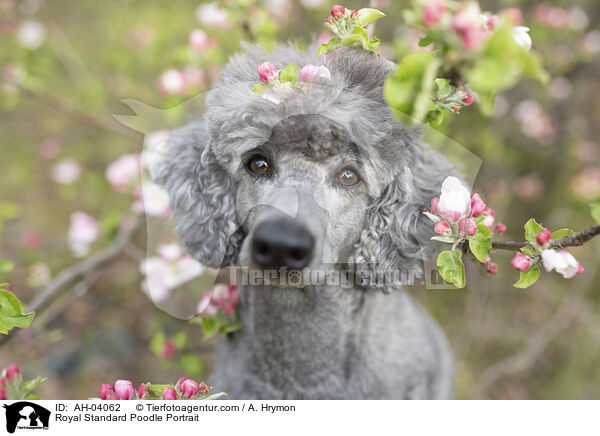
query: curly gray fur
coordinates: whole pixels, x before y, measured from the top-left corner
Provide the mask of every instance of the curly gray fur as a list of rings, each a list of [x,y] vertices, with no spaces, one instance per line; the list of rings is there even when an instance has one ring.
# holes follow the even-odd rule
[[[338,260],[358,270],[384,272],[401,269],[418,270],[429,251],[431,227],[422,214],[439,190],[443,179],[453,171],[450,164],[418,140],[419,132],[405,127],[395,120],[383,97],[383,81],[393,70],[393,65],[371,53],[358,49],[342,49],[324,60],[313,54],[284,46],[268,54],[258,47],[244,46],[244,52],[234,56],[207,97],[207,112],[203,119],[172,134],[170,156],[153,171],[153,178],[167,189],[171,198],[177,233],[192,256],[207,266],[218,267],[237,262],[253,223],[246,223],[239,209],[258,188],[249,185],[243,174],[241,156],[268,142],[275,126],[297,115],[314,114],[343,126],[361,158],[366,184],[364,195],[356,194],[353,201],[359,209],[354,220],[362,225],[348,248],[349,254],[339,248]],[[451,360],[444,337],[435,324],[401,289],[389,286],[385,291],[398,291],[387,295],[367,286],[348,289],[316,286],[294,290],[266,286],[242,289],[243,301],[240,308],[245,328],[227,338],[222,345],[219,364],[211,382],[218,389],[225,389],[235,398],[448,398],[452,393]],[[331,82],[311,85],[303,99],[292,99],[279,106],[248,92],[257,81],[256,66],[268,59],[281,68],[287,65],[325,64],[331,72]]]

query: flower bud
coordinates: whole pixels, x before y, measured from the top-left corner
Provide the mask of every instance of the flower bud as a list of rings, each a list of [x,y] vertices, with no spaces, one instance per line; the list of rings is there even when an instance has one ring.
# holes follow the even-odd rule
[[[258,65],[258,70],[259,76],[262,82],[268,83],[277,78],[278,70],[276,66],[271,62],[267,61],[262,64]]]
[[[113,386],[109,384],[101,384],[99,395],[101,399],[105,400],[109,399],[109,397],[111,394],[113,390]]]
[[[434,232],[440,235],[445,236],[449,236],[452,232],[452,230],[450,226],[447,222],[443,221],[439,221],[435,224],[434,228]]]
[[[494,228],[497,233],[501,235],[505,233],[507,229],[507,227],[506,225],[502,223],[497,223]]]
[[[0,389],[0,400],[6,400],[7,398],[6,390],[4,389]]]
[[[488,273],[492,274],[493,275],[497,274],[498,270],[497,265],[494,263],[492,263],[492,264],[488,266]]]
[[[526,271],[530,268],[531,264],[531,260],[529,257],[522,253],[517,253],[511,261],[511,266],[516,269],[520,271]]]
[[[581,264],[579,264],[576,274],[578,275],[583,273],[585,269]]]
[[[486,259],[483,263],[482,265],[487,267],[488,266],[492,264],[492,260],[489,254],[488,254]]]
[[[499,20],[499,16],[496,14],[492,14],[488,19],[486,24],[489,31],[490,30],[491,31],[495,29],[497,26]]]
[[[478,217],[482,215],[486,207],[486,205],[479,194],[478,193],[474,193],[471,198],[471,212],[473,217]]]
[[[197,52],[201,52],[205,50],[210,47],[210,40],[207,34],[203,30],[199,29],[195,29],[190,33],[189,38],[189,43],[192,49]]]
[[[445,11],[445,6],[443,0],[432,0],[425,5],[423,15],[423,20],[424,24],[428,27],[433,27],[438,24],[443,15]]]
[[[359,14],[358,15],[358,11],[354,10],[351,10],[350,17],[354,19],[358,18]]]
[[[114,390],[117,397],[122,400],[127,400],[131,399],[135,392],[135,390],[132,382],[128,380],[117,380],[114,385]]]
[[[331,16],[332,16],[337,19],[338,19],[342,18],[346,11],[344,6],[340,5],[334,5],[331,9]]]
[[[438,206],[439,215],[450,222],[457,222],[461,219],[469,216],[471,204],[469,191],[458,178],[451,176],[445,179],[442,185]]]
[[[163,358],[168,359],[172,358],[176,352],[177,351],[177,347],[173,340],[171,338],[167,338],[164,343],[162,352],[161,354]]]
[[[317,66],[309,64],[304,66],[301,70],[298,75],[298,80],[301,82],[309,82],[315,79],[331,79],[331,74],[328,68],[324,66]]]
[[[467,235],[472,236],[477,232],[477,226],[476,222],[474,218],[463,218],[459,223],[459,232]]]
[[[199,392],[204,393],[209,393],[210,391],[210,387],[203,382],[202,381],[199,385]]]
[[[551,239],[551,233],[549,230],[545,229],[541,231],[536,235],[536,242],[541,246],[543,246],[547,244]]]
[[[190,398],[196,395],[199,391],[199,384],[195,381],[191,379],[186,379],[180,386],[180,390],[185,397],[189,399]]]
[[[6,380],[10,380],[14,378],[21,373],[17,364],[12,364],[6,368],[5,374]]]
[[[431,201],[430,213],[434,215],[438,215],[438,210],[439,198],[435,197],[437,198],[433,198]]]
[[[144,397],[148,392],[147,388],[144,384],[140,384],[136,390],[136,392],[138,399],[143,399]]]
[[[163,400],[175,400],[177,399],[177,395],[176,391],[172,388],[167,388],[163,391],[162,396]]]
[[[119,400],[119,398],[115,396],[115,395],[111,393],[107,399],[108,400]]]
[[[472,94],[467,93],[463,99],[462,100],[463,105],[468,106],[469,106],[474,103],[474,98]]]
[[[181,385],[186,379],[187,381],[187,377],[183,376],[178,379],[178,383]]]

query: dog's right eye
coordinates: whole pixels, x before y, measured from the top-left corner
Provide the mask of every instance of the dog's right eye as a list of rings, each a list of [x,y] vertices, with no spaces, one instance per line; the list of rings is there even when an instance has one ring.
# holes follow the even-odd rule
[[[255,174],[262,175],[267,174],[270,169],[270,165],[267,159],[263,156],[255,156],[249,161],[247,166],[250,171]]]

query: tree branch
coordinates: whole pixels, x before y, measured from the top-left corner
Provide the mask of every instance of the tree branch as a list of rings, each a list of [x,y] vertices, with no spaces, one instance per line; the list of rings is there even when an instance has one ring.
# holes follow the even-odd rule
[[[552,240],[549,245],[552,247],[564,248],[569,247],[580,246],[600,234],[600,225],[595,225],[583,231],[575,233],[572,235],[564,237],[560,239]],[[500,249],[517,251],[526,246],[532,246],[531,242],[523,241],[496,241],[492,243],[492,249]]]

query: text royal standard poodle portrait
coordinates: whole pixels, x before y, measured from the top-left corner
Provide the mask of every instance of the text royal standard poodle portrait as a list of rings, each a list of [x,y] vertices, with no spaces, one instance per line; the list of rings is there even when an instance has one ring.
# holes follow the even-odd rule
[[[419,140],[419,132],[405,127],[395,119],[383,96],[383,83],[395,65],[370,52],[346,47],[324,58],[286,46],[269,53],[245,45],[244,52],[233,57],[207,98],[207,112],[201,119],[173,133],[168,157],[151,169],[153,178],[169,191],[177,233],[190,254],[202,264],[216,268],[234,265],[251,270],[274,271],[263,283],[242,286],[239,310],[244,327],[222,339],[214,370],[207,382],[228,393],[230,399],[444,399],[452,397],[453,378],[451,352],[439,327],[397,282],[382,285],[369,279],[400,271],[421,274],[431,235],[424,212],[452,170],[451,165]],[[290,64],[324,66],[328,74],[317,75],[300,89],[291,89],[285,94],[260,95],[251,91],[258,81],[257,66],[269,60],[280,69]],[[362,279],[351,286],[311,282],[311,270],[332,271]],[[297,271],[302,279],[294,285],[285,282],[281,271]]]

